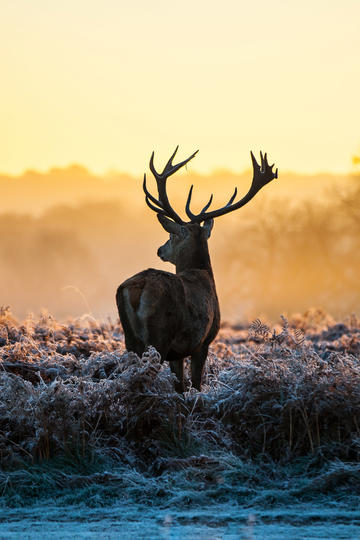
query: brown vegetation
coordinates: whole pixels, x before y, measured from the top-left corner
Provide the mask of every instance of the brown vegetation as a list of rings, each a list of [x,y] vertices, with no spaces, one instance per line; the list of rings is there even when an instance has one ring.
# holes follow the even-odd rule
[[[161,364],[158,353],[150,348],[140,360],[135,354],[125,352],[121,328],[109,322],[101,323],[90,318],[60,324],[45,313],[38,321],[31,318],[19,324],[5,308],[0,315],[1,360],[0,367],[0,452],[2,465],[11,468],[74,452],[85,457],[92,452],[114,456],[118,459],[144,463],[152,470],[181,467],[181,460],[206,455],[211,459],[220,451],[250,458],[274,459],[283,463],[300,456],[310,455],[359,461],[360,419],[360,321],[354,316],[338,324],[322,311],[312,310],[289,321],[284,320],[272,330],[258,319],[249,326],[223,327],[211,348],[202,393],[191,390],[182,396],[173,392],[173,376],[167,365]]]

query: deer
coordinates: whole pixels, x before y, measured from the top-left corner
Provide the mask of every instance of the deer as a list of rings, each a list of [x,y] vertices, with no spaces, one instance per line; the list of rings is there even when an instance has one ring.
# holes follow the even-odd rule
[[[225,206],[217,209],[209,210],[213,200],[213,195],[198,214],[192,213],[191,204],[193,185],[190,187],[185,208],[189,221],[184,221],[172,207],[169,200],[166,187],[167,179],[194,158],[198,151],[179,163],[172,164],[178,149],[178,145],[160,174],[154,167],[154,151],[151,156],[149,166],[157,184],[158,198],[149,192],[147,185],[146,174],[144,174],[143,189],[147,206],[155,212],[161,225],[170,236],[167,242],[159,248],[157,253],[161,260],[175,264],[175,273],[151,268],[143,271],[129,278],[118,287],[116,294],[116,301],[121,322],[124,332],[126,349],[135,353],[140,357],[149,346],[153,346],[160,354],[161,362],[168,361],[172,372],[176,375],[175,392],[184,393],[184,358],[191,357],[191,379],[192,387],[200,391],[204,368],[208,353],[209,346],[218,333],[220,326],[220,310],[209,252],[208,243],[215,219],[243,207],[267,184],[278,177],[278,169],[273,171],[274,165],[269,165],[266,154],[260,152],[261,164],[258,164],[252,152],[253,179],[250,187],[245,196],[236,202],[237,187]]]

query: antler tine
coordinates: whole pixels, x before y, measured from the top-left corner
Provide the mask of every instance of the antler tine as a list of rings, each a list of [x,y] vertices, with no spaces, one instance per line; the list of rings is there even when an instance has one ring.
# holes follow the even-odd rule
[[[226,207],[230,206],[233,202],[237,194],[237,188],[236,186],[234,192],[226,206]]]
[[[265,153],[264,157],[264,161],[265,167],[269,167],[269,165],[267,159],[267,153]]]
[[[197,218],[197,215],[193,214],[190,209],[190,205],[193,189],[193,184],[190,188],[186,204],[186,212],[191,221],[192,222],[196,222]],[[203,208],[200,213],[201,214],[205,212],[210,206],[212,202],[213,198],[213,194],[211,194],[210,198],[206,205]]]
[[[162,173],[158,173],[155,168],[154,163],[154,150],[152,153],[150,160],[150,167],[151,171],[156,178],[165,176],[164,172],[171,170],[172,165],[172,161],[174,158],[176,154],[179,147],[179,145],[177,145],[173,153],[166,164]]]
[[[212,193],[208,202],[203,208],[200,213],[202,213],[206,211],[210,206],[212,202],[213,198],[213,194]]]
[[[254,152],[250,152],[254,171],[252,183],[246,195],[236,203],[233,202],[237,194],[237,187],[235,190],[229,201],[226,205],[219,209],[208,212],[206,212],[210,205],[209,202],[200,213],[196,215],[191,212],[190,205],[193,188],[193,185],[190,189],[186,205],[186,212],[193,223],[200,223],[205,220],[212,219],[231,212],[247,204],[256,194],[261,188],[278,176],[278,168],[274,173],[272,169],[274,165],[269,166],[267,158],[267,153],[264,154],[260,151],[261,167],[257,162],[253,153]]]
[[[179,163],[175,165],[171,164],[178,150],[179,146],[177,146],[168,161],[162,172],[162,173],[157,172],[154,165],[154,153],[153,151],[150,160],[150,169],[156,179],[165,180],[176,172],[182,167],[195,157],[199,150],[195,151],[191,156]]]
[[[166,213],[163,209],[161,205],[161,202],[151,195],[151,194],[148,190],[146,184],[146,174],[144,174],[143,187],[143,188],[145,195],[145,201],[149,208],[153,210],[159,214],[166,215]]]
[[[194,222],[199,222],[199,218],[200,216],[205,214],[207,209],[209,208],[212,202],[213,198],[213,194],[212,193],[208,202],[203,208],[198,215],[193,214],[190,209],[190,205],[193,189],[193,185],[192,185],[189,191],[189,192],[186,204],[186,212],[189,218]],[[237,194],[237,188],[236,186],[233,194],[228,202],[225,206],[224,208],[226,208],[230,206],[234,200]],[[211,219],[206,217],[205,219]]]
[[[260,167],[252,151],[250,151],[250,153],[252,161],[253,168],[254,172],[256,170],[260,170]],[[262,154],[261,155],[262,157]]]
[[[147,199],[151,200],[154,204],[159,205],[161,209],[162,207],[162,205],[160,201],[158,200],[148,191],[146,183],[146,174],[144,174],[143,186],[143,190],[145,194]]]
[[[172,166],[172,161],[174,158],[178,150],[179,146],[180,145],[177,145],[173,153],[169,159],[165,167],[165,169],[170,166]]]
[[[191,185],[188,195],[186,203],[186,213],[192,222],[197,216],[191,212],[190,208],[190,204],[194,185]]]
[[[165,216],[167,215],[165,211],[162,209],[157,207],[151,203],[148,196],[145,196],[145,201],[147,205],[148,205],[150,209],[154,210],[157,214],[161,214]]]
[[[184,224],[184,222],[171,206],[166,190],[166,183],[167,179],[190,161],[197,154],[198,150],[189,157],[181,162],[175,165],[172,162],[178,150],[178,145],[160,174],[155,168],[154,161],[154,152],[152,152],[149,165],[157,184],[158,194],[158,199],[151,195],[146,186],[146,178],[144,177],[143,189],[148,200],[147,203],[149,207],[156,211],[154,205],[157,205],[162,211],[161,213],[172,219],[179,224]],[[154,204],[150,207],[149,201],[150,201]]]
[[[189,161],[193,159],[198,152],[199,150],[195,151],[191,156],[179,163],[175,165],[172,165],[172,160],[175,155],[178,148],[177,146],[172,156],[165,167],[163,172],[161,176],[166,175],[166,178],[172,175],[176,172],[181,168],[186,165]]]

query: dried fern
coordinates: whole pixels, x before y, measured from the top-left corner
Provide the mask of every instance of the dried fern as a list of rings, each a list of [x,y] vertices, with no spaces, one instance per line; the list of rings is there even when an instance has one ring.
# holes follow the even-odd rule
[[[134,455],[139,466],[155,467],[155,463],[165,463],[169,455],[185,458],[210,448],[255,457],[263,454],[281,460],[318,452],[357,461],[359,457],[360,423],[360,334],[356,320],[351,324],[336,323],[323,327],[308,324],[309,314],[297,319],[296,325],[283,317],[281,325],[272,330],[257,318],[249,326],[223,327],[209,354],[202,393],[192,390],[181,397],[174,392],[174,380],[167,363],[162,363],[157,351],[150,347],[141,358],[125,351],[122,331],[119,325],[86,319],[60,324],[47,314],[20,323],[5,309],[0,316],[0,455],[3,466],[14,467],[25,461],[45,460],[72,452],[82,456],[92,453],[110,453],[126,460],[125,454]]]

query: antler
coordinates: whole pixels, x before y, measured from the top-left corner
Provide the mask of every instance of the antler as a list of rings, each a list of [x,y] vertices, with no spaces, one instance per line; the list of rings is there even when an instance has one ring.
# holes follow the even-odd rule
[[[162,173],[157,172],[154,165],[154,151],[152,154],[150,160],[150,169],[154,176],[157,184],[158,194],[158,200],[148,191],[146,184],[146,174],[144,174],[143,189],[145,193],[145,199],[148,206],[157,213],[169,217],[179,224],[184,224],[184,222],[171,206],[166,191],[166,184],[168,177],[172,175],[191,160],[197,154],[198,150],[185,160],[175,165],[172,162],[178,149],[178,145],[167,163]]]
[[[241,207],[248,203],[256,194],[260,189],[275,178],[278,178],[278,169],[276,169],[275,173],[272,171],[274,164],[270,166],[267,160],[267,154],[263,155],[260,151],[261,161],[261,167],[257,162],[252,152],[251,153],[253,168],[253,178],[251,186],[247,194],[237,202],[233,204],[233,202],[237,194],[237,188],[235,188],[234,192],[227,204],[222,208],[208,212],[205,211],[210,207],[213,198],[212,194],[210,199],[199,214],[193,214],[190,209],[190,205],[193,189],[192,185],[190,189],[186,205],[186,212],[192,223],[199,223],[209,219],[215,218],[224,215]]]
[[[237,194],[237,187],[225,207],[208,212],[207,211],[213,201],[213,194],[210,198],[199,214],[195,214],[190,210],[190,206],[193,189],[193,184],[190,188],[186,204],[186,211],[187,215],[190,219],[190,223],[198,223],[224,215],[233,211],[247,204],[256,194],[260,189],[275,178],[278,178],[278,169],[274,172],[272,171],[274,164],[270,166],[267,160],[267,155],[260,152],[261,162],[261,167],[257,162],[251,151],[251,156],[253,167],[253,178],[252,183],[248,192],[244,197],[237,202],[233,203]],[[191,160],[198,152],[198,150],[185,160],[175,165],[172,162],[178,149],[178,145],[167,163],[162,173],[157,172],[154,165],[154,151],[150,159],[150,168],[156,180],[159,198],[157,199],[148,191],[146,183],[146,174],[144,174],[143,188],[147,205],[157,213],[169,217],[181,225],[186,224],[170,205],[166,190],[166,184],[168,177],[172,175]]]

